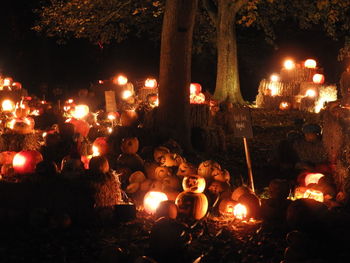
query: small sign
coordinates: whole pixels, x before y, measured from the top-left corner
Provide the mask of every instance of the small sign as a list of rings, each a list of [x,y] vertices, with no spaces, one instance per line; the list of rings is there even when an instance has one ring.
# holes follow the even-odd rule
[[[233,118],[233,122],[234,136],[237,137],[253,138],[253,134],[251,118],[250,109],[247,107],[234,107]]]
[[[115,97],[115,92],[113,91],[105,91],[105,96],[106,108],[106,112],[116,112],[117,110],[116,102]]]

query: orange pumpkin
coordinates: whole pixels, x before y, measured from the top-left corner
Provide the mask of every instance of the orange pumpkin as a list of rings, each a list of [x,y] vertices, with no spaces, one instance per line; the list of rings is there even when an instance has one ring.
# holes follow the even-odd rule
[[[13,126],[13,129],[12,129],[14,133],[19,134],[28,134],[33,133],[33,130],[31,126],[25,122],[21,121],[16,121]]]
[[[109,170],[109,163],[107,159],[103,156],[94,156],[96,157],[92,157],[89,162],[89,170],[95,173],[102,173],[104,174],[108,172]]]
[[[122,141],[121,146],[121,150],[123,153],[130,154],[136,154],[139,148],[139,141],[137,137],[130,137],[128,138],[124,138]]]
[[[126,110],[121,113],[120,122],[121,120],[121,125],[124,126],[128,127],[137,126],[139,121],[137,112],[133,110]]]
[[[23,118],[27,117],[30,112],[30,108],[26,104],[22,104],[22,106],[16,108],[15,112],[15,116],[18,118]]]
[[[12,162],[14,157],[16,153],[17,152],[9,151],[5,151],[0,153],[0,163],[1,165],[6,164],[11,164],[12,166]]]
[[[233,200],[230,198],[224,198],[226,199],[222,199],[219,204],[219,213],[223,216],[235,217],[234,216],[234,208],[237,203],[238,205],[238,202]]]
[[[197,173],[197,168],[192,164],[184,161],[179,165],[178,170],[176,175],[182,177],[192,175]]]
[[[198,175],[203,176],[201,177],[207,178],[207,179],[212,177],[212,174],[214,170],[221,170],[221,166],[216,162],[212,160],[207,160],[201,163],[200,164],[198,168]]]
[[[24,150],[19,152],[14,156],[13,161],[13,166],[15,173],[20,174],[27,174],[34,173],[35,171],[36,165],[43,160],[41,153],[35,150]]]
[[[175,201],[176,204],[178,208],[178,214],[182,217],[189,219],[193,219],[197,220],[201,219],[206,215],[208,208],[208,200],[205,194],[201,193],[183,192],[181,192],[177,197]]]
[[[174,153],[167,153],[164,155],[165,159],[164,162],[161,162],[162,167],[163,166],[170,167],[177,167],[183,162],[183,158],[178,154]]]
[[[97,150],[99,155],[106,155],[108,152],[108,148],[107,137],[100,137],[96,138],[92,145],[92,146],[94,150],[94,146]]]
[[[260,201],[258,197],[255,194],[251,193],[245,193],[247,194],[243,194],[238,200],[238,204],[239,203],[247,207],[247,218],[256,218],[260,217]]]
[[[186,176],[184,177],[182,182],[182,186],[185,192],[200,193],[201,193],[205,190],[206,184],[205,178],[202,177],[198,175],[189,175],[191,176]]]
[[[165,162],[165,155],[168,153],[170,153],[170,151],[167,147],[161,146],[157,147],[154,151],[153,156],[155,161],[160,164]]]
[[[252,193],[251,192],[250,188],[249,188],[245,186],[239,186],[241,187],[237,187],[232,193],[231,197],[234,201],[238,201],[240,197],[244,194],[248,193]]]
[[[226,183],[229,183],[230,181],[230,176],[229,172],[225,169],[223,170],[215,169],[212,174],[212,176],[214,180]]]
[[[90,129],[90,125],[85,121],[80,119],[75,119],[73,118],[66,121],[67,122],[73,124],[75,128],[75,132],[80,134],[84,137],[87,137],[88,134]]]
[[[156,210],[155,217],[158,218],[163,217],[167,218],[176,219],[178,213],[178,209],[174,201],[172,200],[167,200],[161,202]]]
[[[153,163],[146,163],[144,166],[145,172],[148,178],[154,180],[161,180],[167,176],[171,175],[169,168],[161,166],[160,167],[157,163],[151,162]]]

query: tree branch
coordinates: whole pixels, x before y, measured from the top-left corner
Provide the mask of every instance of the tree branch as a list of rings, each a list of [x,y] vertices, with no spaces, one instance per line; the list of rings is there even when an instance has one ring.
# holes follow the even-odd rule
[[[217,7],[213,1],[211,0],[202,0],[203,5],[208,13],[209,16],[213,23],[216,25],[218,17],[217,16]]]

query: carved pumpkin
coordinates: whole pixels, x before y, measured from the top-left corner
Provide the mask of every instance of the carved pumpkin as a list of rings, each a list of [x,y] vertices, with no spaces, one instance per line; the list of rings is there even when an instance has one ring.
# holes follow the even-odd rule
[[[167,176],[171,175],[169,168],[161,166],[160,167],[157,163],[151,162],[153,163],[146,163],[144,166],[145,172],[148,178],[154,180],[161,180]]]
[[[251,192],[250,188],[249,188],[245,186],[239,186],[241,187],[237,187],[232,193],[231,197],[234,201],[238,201],[238,200],[242,195],[247,193],[251,193]]]
[[[240,198],[238,200],[239,203],[243,205],[247,208],[247,218],[256,218],[260,217],[260,201],[258,197],[255,194],[251,193],[247,193],[240,196]]]
[[[133,110],[126,110],[121,113],[120,122],[121,120],[121,125],[124,126],[128,127],[137,126],[139,121],[137,112]]]
[[[189,175],[191,176],[186,176],[184,177],[182,182],[182,186],[185,192],[200,193],[201,193],[205,190],[206,184],[205,178],[202,177],[197,175]]]
[[[308,186],[310,184],[317,184],[319,182],[320,178],[324,177],[324,174],[318,173],[308,173],[307,175],[306,173],[305,180],[305,186]]]
[[[165,159],[165,155],[168,153],[170,153],[170,151],[167,147],[161,146],[157,147],[154,151],[153,156],[155,161],[159,164],[164,163]]]
[[[198,175],[203,176],[201,177],[207,178],[207,179],[212,177],[212,175],[213,171],[217,169],[220,170],[222,170],[221,169],[220,165],[216,162],[212,160],[207,160],[201,163],[200,164],[198,168]]]
[[[30,108],[26,104],[22,104],[22,105],[16,108],[15,112],[15,116],[18,118],[23,118],[27,117],[30,112]]]
[[[129,183],[141,183],[146,180],[146,178],[143,172],[139,171],[135,171],[137,172],[132,173],[129,178]]]
[[[146,194],[144,197],[144,203],[143,201],[145,211],[150,214],[154,214],[156,211],[160,203],[168,199],[165,193],[159,192],[151,191],[147,193]]]
[[[235,207],[237,203],[238,205],[237,201],[235,201],[229,198],[224,198],[226,199],[222,199],[219,204],[219,213],[223,216],[234,217],[234,207]]]
[[[65,122],[73,124],[75,128],[75,132],[80,134],[84,137],[88,137],[87,136],[89,132],[90,128],[89,124],[85,121],[80,119],[76,119],[72,118],[73,119],[69,119]]]
[[[170,167],[177,167],[183,162],[183,158],[178,154],[174,153],[166,153],[164,156],[164,162],[161,161],[161,165],[163,166]]]
[[[139,148],[139,141],[137,137],[131,137],[129,138],[124,138],[122,141],[121,146],[121,150],[123,153],[130,154],[136,154]]]
[[[205,194],[201,193],[185,192],[181,192],[177,197],[175,201],[176,204],[178,208],[178,213],[180,216],[185,218],[198,220],[202,218],[206,215],[208,208],[208,200]]]
[[[156,210],[155,215],[156,218],[164,217],[167,218],[176,219],[178,213],[178,209],[174,201],[172,200],[167,200],[161,202]]]
[[[197,169],[196,166],[190,163],[184,161],[179,165],[178,170],[176,175],[182,177],[192,175],[197,173]]]
[[[14,156],[13,161],[13,166],[15,173],[20,174],[27,174],[34,173],[35,171],[36,165],[43,160],[41,153],[35,150],[24,150],[19,152]]]
[[[108,148],[107,137],[99,137],[97,138],[96,138],[92,145],[93,148],[93,152],[95,156],[100,155],[106,155],[108,152]]]
[[[313,199],[319,202],[323,202],[324,200],[324,196],[322,192],[318,190],[311,189],[307,189],[304,194],[303,198]]]
[[[230,181],[230,176],[229,172],[225,169],[223,170],[215,169],[212,174],[212,176],[214,180],[226,183],[229,183]]]

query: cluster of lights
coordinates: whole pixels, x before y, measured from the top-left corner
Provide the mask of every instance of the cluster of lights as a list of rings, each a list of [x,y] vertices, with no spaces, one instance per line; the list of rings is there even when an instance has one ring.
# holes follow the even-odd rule
[[[205,102],[205,95],[201,92],[202,90],[202,88],[200,84],[198,83],[191,83],[190,86],[190,103],[193,104],[204,104]]]

